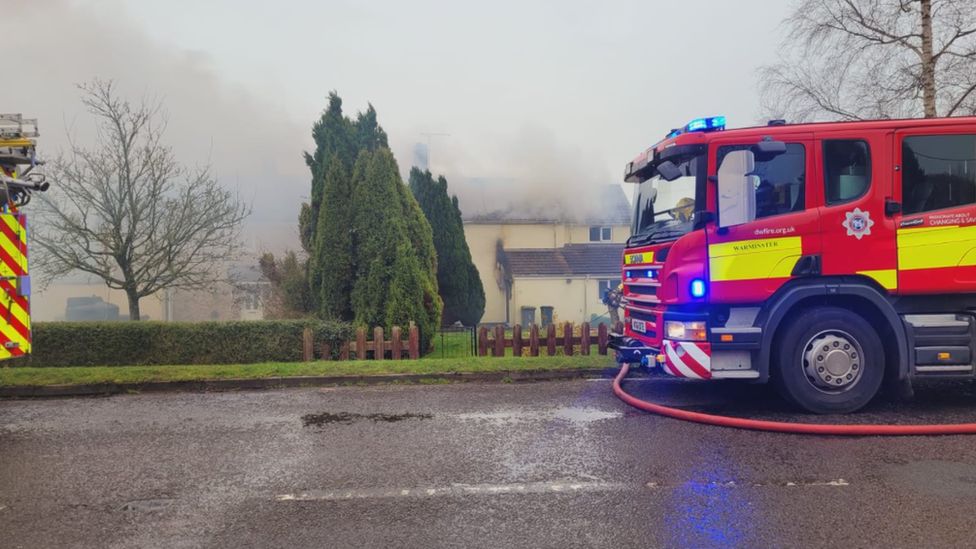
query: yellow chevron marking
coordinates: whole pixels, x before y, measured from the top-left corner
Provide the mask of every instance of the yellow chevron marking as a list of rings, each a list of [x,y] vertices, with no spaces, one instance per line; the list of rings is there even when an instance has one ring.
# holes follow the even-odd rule
[[[0,220],[6,223],[14,234],[18,234],[22,243],[26,244],[27,240],[27,232],[20,224],[15,215],[9,214],[0,214]]]
[[[11,317],[21,323],[30,331],[31,321],[28,311],[23,308],[4,290],[0,290],[0,302],[5,310],[0,311],[0,332],[10,341],[19,345],[19,349],[25,353],[30,353],[32,345],[28,338],[21,335],[11,324]],[[12,239],[4,233],[0,233],[0,246],[26,274],[28,266],[28,261],[26,253],[22,253],[21,249],[26,250],[27,232],[20,224],[15,214],[0,214],[0,223],[5,223],[11,232],[16,236]],[[4,263],[0,261],[0,276],[13,277],[15,272]],[[10,350],[0,345],[0,360],[7,359],[13,356]],[[8,281],[16,288],[18,282],[14,280]]]

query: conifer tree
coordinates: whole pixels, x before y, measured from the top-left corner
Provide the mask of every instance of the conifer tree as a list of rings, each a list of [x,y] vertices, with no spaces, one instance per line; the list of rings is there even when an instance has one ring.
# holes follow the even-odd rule
[[[435,181],[431,173],[412,168],[410,175],[410,189],[431,226],[437,257],[437,278],[439,291],[444,303],[443,324],[450,324],[458,321],[467,326],[475,326],[484,314],[485,296],[479,274],[474,264],[464,235],[462,218],[456,197],[449,197],[447,180],[442,176]]]
[[[416,323],[420,331],[422,349],[428,348],[440,319],[442,303],[437,293],[436,260],[430,228],[415,200],[407,191],[399,175],[396,163],[388,148],[380,148],[374,151],[362,150],[355,166],[352,179],[352,229],[355,235],[357,260],[352,298],[356,324],[371,326],[407,325],[411,321]]]
[[[323,202],[319,212],[313,247],[308,266],[310,282],[314,303],[318,304],[319,316],[328,319],[350,320],[354,317],[349,297],[352,292],[356,252],[351,229],[352,215],[350,208],[352,185],[341,158],[334,154],[328,164],[327,170],[323,178],[324,188]]]
[[[329,104],[319,119],[313,126],[312,133],[316,146],[315,152],[304,155],[312,175],[311,200],[310,204],[304,205],[300,217],[300,233],[303,245],[307,252],[311,252],[314,244],[314,234],[317,228],[319,215],[325,192],[325,178],[330,160],[335,156],[340,160],[346,173],[350,173],[357,154],[357,144],[359,140],[352,122],[342,114],[342,99],[334,91],[329,93]]]
[[[305,303],[312,312],[323,318],[348,320],[367,327],[417,324],[420,329],[422,350],[428,349],[441,318],[442,303],[437,286],[437,257],[430,226],[419,205],[402,181],[385,132],[378,123],[376,111],[371,104],[353,120],[343,115],[341,98],[333,92],[329,97],[329,105],[312,128],[316,149],[304,156],[312,174],[311,202],[302,206],[299,223],[303,247],[309,255],[306,267],[307,283],[305,288],[286,288],[295,295],[283,298],[282,303]],[[270,255],[264,262],[273,265],[275,259]]]

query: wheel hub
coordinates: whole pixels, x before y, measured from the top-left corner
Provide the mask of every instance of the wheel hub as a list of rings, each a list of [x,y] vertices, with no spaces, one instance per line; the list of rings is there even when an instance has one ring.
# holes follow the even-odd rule
[[[859,381],[863,368],[863,354],[859,343],[846,332],[832,330],[818,333],[810,339],[805,347],[803,362],[807,379],[818,389],[828,392],[841,392],[847,390]]]

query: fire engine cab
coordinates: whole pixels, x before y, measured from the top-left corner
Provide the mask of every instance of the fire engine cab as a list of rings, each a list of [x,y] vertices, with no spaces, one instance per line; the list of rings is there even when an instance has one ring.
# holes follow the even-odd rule
[[[632,233],[623,256],[624,331],[611,340],[619,362],[657,366],[672,376],[702,380],[733,379],[773,382],[787,399],[813,413],[843,413],[860,409],[877,394],[884,381],[905,393],[913,378],[974,378],[976,327],[976,117],[799,124],[771,121],[768,126],[726,130],[724,116],[696,119],[643,152],[626,166],[625,180],[638,184]]]

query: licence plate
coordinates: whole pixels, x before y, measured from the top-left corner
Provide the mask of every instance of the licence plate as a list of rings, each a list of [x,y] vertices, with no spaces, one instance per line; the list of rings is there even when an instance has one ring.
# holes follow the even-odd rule
[[[646,321],[637,319],[631,319],[631,325],[633,330],[642,333],[646,333]]]

